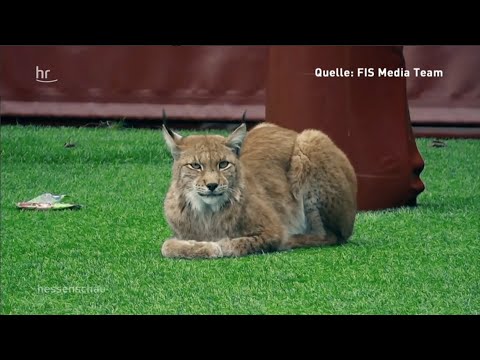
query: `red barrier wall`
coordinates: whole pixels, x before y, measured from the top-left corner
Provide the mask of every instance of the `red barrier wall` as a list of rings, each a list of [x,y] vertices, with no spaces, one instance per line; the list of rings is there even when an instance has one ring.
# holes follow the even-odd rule
[[[247,108],[249,119],[262,121],[265,117],[265,91],[268,47],[264,46],[0,46],[0,114],[18,116],[51,116],[118,117],[153,119],[161,117],[161,109],[165,108],[171,117],[194,120],[236,120]],[[442,78],[423,78],[412,76],[407,79],[407,93],[412,121],[414,125],[480,126],[480,46],[405,46],[404,53],[407,69],[419,68],[443,70],[444,74]],[[49,79],[59,79],[54,83],[40,83],[36,81],[36,66],[43,71],[49,69]]]

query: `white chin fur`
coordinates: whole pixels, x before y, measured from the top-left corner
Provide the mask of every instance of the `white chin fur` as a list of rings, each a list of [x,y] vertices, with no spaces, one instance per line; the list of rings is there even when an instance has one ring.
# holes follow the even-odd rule
[[[190,203],[193,209],[197,211],[202,212],[207,210],[218,211],[223,204],[225,203],[226,199],[226,195],[220,196],[214,196],[210,197],[198,195],[196,192],[189,192],[187,196]]]
[[[209,196],[204,196],[199,198],[205,203],[209,205],[214,205],[218,203],[223,203],[223,196],[214,196],[208,197]]]

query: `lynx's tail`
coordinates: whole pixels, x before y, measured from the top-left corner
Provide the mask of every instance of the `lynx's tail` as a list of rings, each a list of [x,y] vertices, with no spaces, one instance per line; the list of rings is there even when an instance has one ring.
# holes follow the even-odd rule
[[[293,235],[287,242],[286,246],[297,247],[329,245],[345,243],[352,234],[356,215],[356,203],[357,185],[355,172],[347,157],[327,135],[317,130],[306,130],[298,135],[293,150],[288,177],[291,185],[291,189],[294,196],[303,200],[305,216],[308,230],[306,234]]]

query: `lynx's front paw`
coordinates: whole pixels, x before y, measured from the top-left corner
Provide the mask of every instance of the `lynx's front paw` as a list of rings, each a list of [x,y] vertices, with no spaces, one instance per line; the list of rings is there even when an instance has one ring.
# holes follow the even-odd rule
[[[164,257],[175,258],[184,258],[188,259],[199,258],[218,258],[223,256],[222,251],[220,247],[217,243],[213,242],[203,242],[191,240],[187,240],[169,239],[163,243],[161,251]]]

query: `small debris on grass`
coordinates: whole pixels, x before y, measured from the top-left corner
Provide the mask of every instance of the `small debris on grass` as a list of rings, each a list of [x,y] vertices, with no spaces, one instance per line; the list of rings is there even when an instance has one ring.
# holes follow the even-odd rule
[[[436,140],[433,140],[430,144],[431,147],[446,147],[447,145],[447,143],[443,141],[435,139]]]
[[[82,207],[79,204],[63,203],[60,202],[68,195],[56,195],[49,193],[45,193],[32,199],[28,201],[20,202],[16,204],[17,208],[21,209],[32,210],[49,210],[74,209],[78,209]]]

